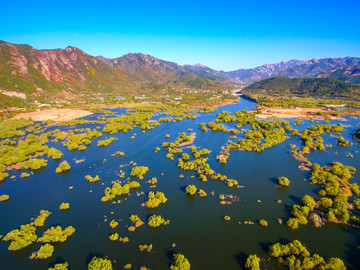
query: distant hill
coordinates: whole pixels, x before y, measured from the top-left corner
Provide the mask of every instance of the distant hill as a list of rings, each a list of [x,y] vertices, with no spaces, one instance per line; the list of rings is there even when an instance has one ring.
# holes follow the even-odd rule
[[[328,70],[325,71],[317,75],[318,78],[324,78],[324,77],[337,79],[346,82],[356,84],[360,84],[360,65],[353,65],[349,66],[344,66],[339,68]]]
[[[328,58],[322,59],[316,60],[318,59],[312,59],[289,68],[284,69],[273,75],[292,78],[309,77],[315,77],[326,70],[330,70],[345,66],[354,65],[360,65],[360,58],[350,57],[340,57],[338,58]]]
[[[356,101],[360,101],[360,86],[346,83],[330,78],[296,78],[274,77],[272,78],[263,80],[252,84],[244,88],[242,91],[245,95],[253,96],[290,97],[310,97],[322,99],[339,99]]]

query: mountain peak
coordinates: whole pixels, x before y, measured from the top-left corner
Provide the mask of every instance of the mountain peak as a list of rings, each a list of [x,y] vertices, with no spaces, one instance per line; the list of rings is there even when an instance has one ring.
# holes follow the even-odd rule
[[[208,68],[208,66],[203,65],[199,63],[197,63],[193,65],[194,67],[199,68]]]

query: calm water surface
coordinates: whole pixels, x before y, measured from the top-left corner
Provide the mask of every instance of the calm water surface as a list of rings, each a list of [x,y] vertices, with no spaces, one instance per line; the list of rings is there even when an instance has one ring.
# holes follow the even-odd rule
[[[77,232],[64,243],[54,243],[55,254],[47,260],[29,260],[29,256],[41,246],[37,243],[17,252],[8,251],[8,242],[0,241],[0,269],[46,269],[55,263],[67,261],[71,269],[86,269],[88,263],[94,255],[107,257],[112,260],[114,269],[123,269],[124,264],[131,263],[134,270],[144,265],[152,269],[169,269],[173,252],[180,252],[189,259],[192,269],[244,269],[245,259],[251,253],[268,260],[268,246],[278,241],[288,242],[297,239],[304,243],[311,252],[316,252],[325,257],[338,257],[343,259],[348,269],[360,269],[359,247],[360,234],[358,230],[331,223],[317,230],[309,225],[293,232],[285,224],[281,225],[276,221],[281,217],[285,222],[290,216],[290,208],[306,194],[317,197],[318,186],[309,184],[310,173],[298,169],[299,163],[290,156],[289,144],[301,145],[299,137],[292,137],[281,144],[260,153],[233,151],[225,166],[219,164],[215,157],[230,138],[231,134],[220,132],[200,132],[199,123],[213,121],[220,111],[234,112],[253,107],[255,103],[241,98],[240,103],[219,108],[214,113],[198,115],[197,119],[174,123],[163,123],[158,127],[144,134],[137,128],[127,134],[105,135],[102,139],[112,136],[119,139],[107,147],[98,149],[96,140],[83,152],[70,152],[59,143],[49,143],[64,152],[63,160],[67,160],[72,167],[69,173],[59,175],[54,172],[60,161],[49,160],[47,167],[25,179],[18,178],[21,172],[14,171],[9,175],[16,175],[16,180],[8,179],[0,184],[0,194],[10,194],[10,201],[0,204],[0,234],[4,235],[11,230],[29,222],[32,217],[36,217],[42,208],[52,212],[44,227],[37,230],[38,237],[50,226],[74,226]],[[223,182],[209,179],[206,183],[201,182],[194,172],[185,172],[177,168],[177,162],[166,159],[167,152],[163,149],[158,153],[154,153],[155,147],[161,147],[162,142],[175,140],[180,132],[186,132],[190,128],[196,133],[195,146],[211,150],[208,164],[217,172],[238,180],[243,189],[230,189]],[[336,145],[337,137],[327,134],[323,135],[324,143],[334,145],[330,150],[313,152],[309,155],[309,160],[324,165],[336,161],[356,167],[358,171],[351,181],[359,183],[359,144],[351,138],[359,123],[357,119],[347,118],[342,136],[354,143],[352,147],[343,148]],[[130,161],[150,168],[138,191],[144,191],[145,195],[137,197],[134,189],[120,204],[104,203],[100,201],[106,187],[111,186],[111,182],[119,179],[120,165],[125,165],[126,178],[130,175]],[[170,225],[154,229],[145,225],[132,232],[126,230],[131,223],[128,217],[136,213],[144,222],[151,214],[160,214],[171,221]],[[148,191],[158,191],[165,192],[168,202],[155,210],[149,210],[140,205],[147,200]],[[185,196],[185,186],[193,184],[209,193],[206,198]],[[220,193],[237,195],[241,200],[230,205],[220,205],[217,197]],[[275,188],[276,178],[286,175],[291,181],[290,189],[284,190]],[[109,241],[108,236],[117,231],[121,237],[129,236],[130,240],[127,244]],[[88,183],[83,177],[88,174],[101,176],[100,183]],[[140,252],[137,247],[141,244],[153,244],[153,253]],[[158,188],[152,189],[144,182],[151,177],[158,177]],[[272,260],[267,263],[268,269],[285,269]],[[70,202],[69,211],[59,211],[59,205],[63,202]],[[112,219],[121,220],[115,230],[110,229],[109,223]],[[257,223],[262,218],[270,223],[266,229]],[[255,225],[240,225],[237,221],[253,220]],[[117,151],[125,151],[125,157],[110,157]],[[310,121],[295,127],[300,131],[310,125]],[[223,221],[224,214],[232,217],[230,222]],[[118,114],[126,113],[124,109],[112,109]],[[81,163],[75,164],[75,159],[86,159]],[[345,157],[348,152],[353,154],[354,158]],[[134,140],[129,139],[134,133],[138,134]],[[88,127],[95,128],[95,124],[77,127]],[[96,119],[97,114],[84,119]],[[184,180],[179,178],[179,174],[185,174]],[[172,138],[165,139],[167,132]],[[211,190],[215,192],[215,197],[210,195]],[[278,199],[282,200],[283,204],[277,204]],[[224,124],[234,128],[235,124]],[[330,121],[333,125],[339,121]],[[176,243],[176,247],[172,248],[172,243]],[[183,150],[190,154],[189,149]]]

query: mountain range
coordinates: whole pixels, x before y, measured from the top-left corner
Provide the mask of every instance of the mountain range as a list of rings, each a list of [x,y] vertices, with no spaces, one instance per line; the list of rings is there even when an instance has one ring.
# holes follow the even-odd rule
[[[200,64],[190,65],[180,65],[176,63],[162,60],[146,54],[132,53],[116,58],[106,58],[102,56],[94,57],[75,47],[68,47],[64,49],[38,50],[28,45],[17,45],[0,40],[0,89],[3,94],[7,91],[12,91],[24,93],[31,99],[60,99],[82,95],[100,95],[106,93],[128,96],[142,94],[157,94],[199,92],[211,92],[215,93],[255,82],[276,76],[281,76],[291,78],[309,77],[332,78],[352,83],[360,83],[360,74],[359,70],[360,58],[352,57],[339,58],[313,59],[307,61],[293,60],[272,64],[267,64],[251,69],[241,69],[233,71],[218,71]]]
[[[328,77],[355,83],[359,83],[359,76],[358,72],[349,72],[349,70],[338,68],[356,65],[360,65],[360,58],[352,57],[346,57],[344,58],[340,57],[338,58],[312,59],[308,61],[293,60],[272,64],[267,64],[251,69],[241,69],[227,72],[214,70],[208,67],[197,64],[192,66],[187,66],[197,71],[203,71],[228,80],[240,83],[248,84],[272,77],[277,76],[292,78],[315,77],[321,74],[319,77]],[[338,73],[334,74],[334,69],[336,69]],[[358,77],[355,79],[349,77],[351,77]],[[342,74],[342,72],[346,72],[346,74]]]

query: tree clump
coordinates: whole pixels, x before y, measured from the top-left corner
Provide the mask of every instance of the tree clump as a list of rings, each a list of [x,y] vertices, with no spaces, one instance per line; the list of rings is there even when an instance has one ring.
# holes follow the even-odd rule
[[[68,270],[68,263],[66,262],[64,263],[60,263],[56,264],[53,268],[48,268],[48,270]]]
[[[288,178],[284,177],[279,177],[278,180],[278,184],[279,186],[288,187],[290,184],[290,180]]]
[[[131,171],[130,174],[130,176],[139,178],[140,180],[144,178],[144,177],[147,173],[149,170],[149,168],[145,166],[134,166]]]
[[[284,245],[277,243],[269,247],[269,255],[277,259],[280,264],[283,264],[289,267],[289,269],[334,269],[345,270],[346,268],[342,260],[338,258],[330,258],[326,260],[322,257],[315,253],[316,254],[311,255],[304,245],[298,240],[294,240],[294,241]]]
[[[197,190],[196,186],[194,185],[188,185],[186,188],[186,193],[192,196],[196,194]]]
[[[190,266],[191,267],[189,260],[182,254],[178,253],[173,255],[173,259],[172,263],[170,267],[170,269],[175,270],[190,270]]]
[[[65,242],[66,241],[68,237],[75,233],[75,228],[71,226],[66,227],[63,231],[62,227],[59,225],[55,227],[53,227],[53,226],[44,232],[42,237],[41,237],[36,241],[44,243]]]
[[[249,256],[246,261],[245,265],[246,269],[251,270],[260,270],[260,258],[255,254],[253,255],[249,255]]]
[[[155,208],[159,206],[160,204],[164,204],[167,202],[167,198],[165,196],[163,192],[161,192],[157,191],[155,195],[154,192],[149,192],[148,197],[148,201],[145,202],[146,207],[149,208]]]
[[[67,171],[69,171],[71,168],[67,161],[63,161],[56,169],[56,173],[61,173]]]
[[[5,194],[1,195],[0,196],[0,202],[3,202],[9,200],[9,195]]]
[[[52,212],[50,212],[46,210],[41,210],[39,216],[34,220],[34,224],[36,227],[40,227],[44,226],[46,220],[51,213]]]
[[[32,223],[31,224],[27,224],[23,225],[20,226],[20,231],[19,229],[15,229],[8,233],[3,239],[5,241],[11,241],[10,246],[9,244],[8,250],[16,251],[26,247],[30,245],[37,240],[36,230],[36,226]]]
[[[65,202],[61,203],[60,207],[58,208],[61,210],[68,210],[70,207],[69,203],[63,203]]]
[[[32,253],[32,256],[31,254],[30,259],[46,259],[52,256],[54,249],[53,245],[47,243],[47,244],[42,245],[38,251]]]
[[[91,182],[96,182],[100,180],[99,176],[97,174],[95,177],[89,176],[91,175],[86,175],[85,178],[88,182],[93,183]]]
[[[101,258],[94,256],[88,265],[88,270],[112,270],[112,263],[110,260],[103,258]]]
[[[130,191],[130,189],[134,189],[140,187],[140,185],[138,182],[134,181],[132,182],[131,182],[122,186],[120,186],[122,185],[118,182],[113,183],[112,187],[107,187],[105,190],[104,195],[101,199],[102,202],[107,202],[112,200],[116,198],[116,196],[128,195]]]
[[[135,225],[136,228],[140,227],[145,223],[136,215],[131,215],[130,218],[131,222]]]
[[[151,227],[158,227],[162,225],[168,225],[170,222],[170,220],[165,220],[165,219],[160,216],[162,215],[152,215],[148,220],[148,225]]]
[[[113,220],[112,220],[109,225],[112,229],[115,229],[119,224],[117,221]]]

